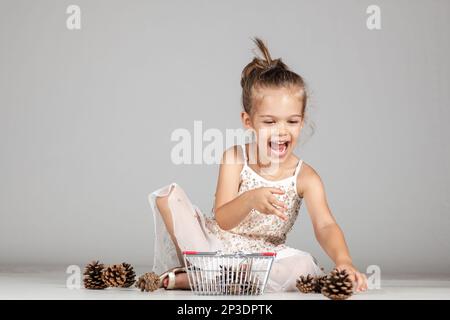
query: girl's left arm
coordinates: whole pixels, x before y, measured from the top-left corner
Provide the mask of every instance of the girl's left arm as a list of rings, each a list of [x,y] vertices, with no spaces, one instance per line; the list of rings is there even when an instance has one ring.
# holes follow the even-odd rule
[[[338,269],[345,269],[350,275],[355,287],[355,291],[363,291],[367,290],[367,280],[366,276],[358,271],[353,264],[342,230],[338,225],[329,208],[327,201],[323,183],[320,177],[312,167],[304,163],[301,172],[298,177],[298,182],[297,186],[299,194],[302,194],[306,204],[307,210],[311,218],[316,238],[321,246],[327,254],[333,261]]]

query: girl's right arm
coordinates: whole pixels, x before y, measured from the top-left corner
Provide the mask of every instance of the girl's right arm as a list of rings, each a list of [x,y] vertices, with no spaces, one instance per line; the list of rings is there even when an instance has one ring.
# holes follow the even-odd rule
[[[233,146],[224,152],[221,163],[215,196],[214,210],[216,222],[222,230],[230,230],[237,226],[248,214],[252,208],[268,214],[274,214],[284,219],[287,218],[281,211],[285,211],[285,205],[277,200],[273,194],[282,194],[283,191],[273,188],[259,188],[247,191],[239,195],[238,193],[240,180],[240,175],[243,165],[243,155],[238,152],[238,146]],[[278,205],[279,209],[272,205],[272,204]]]

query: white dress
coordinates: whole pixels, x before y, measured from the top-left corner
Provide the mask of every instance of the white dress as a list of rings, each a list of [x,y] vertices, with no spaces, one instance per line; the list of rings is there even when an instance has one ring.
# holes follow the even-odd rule
[[[293,175],[285,179],[273,181],[265,179],[248,166],[246,145],[241,145],[244,162],[240,175],[239,194],[258,187],[274,187],[282,189],[286,193],[274,195],[288,206],[285,214],[289,217],[286,222],[276,216],[263,214],[253,208],[239,225],[227,231],[220,228],[214,217],[208,217],[195,205],[190,200],[182,188],[175,182],[161,188],[149,194],[149,201],[154,214],[155,228],[154,260],[153,271],[159,274],[173,267],[183,265],[178,258],[175,246],[166,228],[155,202],[157,197],[168,195],[172,189],[168,201],[172,217],[174,234],[181,251],[187,250],[204,251],[216,251],[220,250],[225,253],[230,253],[239,251],[251,253],[258,252],[277,252],[266,285],[266,292],[297,291],[296,284],[296,279],[301,275],[311,274],[316,276],[324,274],[314,257],[306,252],[290,247],[285,244],[287,234],[292,228],[297,218],[302,201],[298,195],[296,183],[303,161],[300,159]]]

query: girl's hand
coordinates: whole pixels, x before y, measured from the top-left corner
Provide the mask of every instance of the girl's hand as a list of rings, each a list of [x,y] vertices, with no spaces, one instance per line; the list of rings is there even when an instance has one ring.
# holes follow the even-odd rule
[[[284,194],[285,192],[281,189],[269,187],[260,187],[247,191],[249,198],[249,200],[253,208],[264,214],[272,214],[276,215],[282,219],[286,221],[288,218],[286,214],[283,213],[287,210],[287,205],[280,201],[275,197],[275,194]]]
[[[360,292],[365,291],[368,289],[367,282],[367,278],[365,274],[361,273],[351,264],[346,263],[342,263],[340,264],[336,264],[336,269],[341,270],[346,270],[350,277],[352,281],[355,293],[356,292]]]

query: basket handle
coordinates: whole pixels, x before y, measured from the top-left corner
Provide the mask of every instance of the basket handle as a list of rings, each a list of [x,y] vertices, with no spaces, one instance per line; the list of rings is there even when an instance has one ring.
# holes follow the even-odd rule
[[[198,254],[205,255],[215,255],[218,253],[216,252],[208,252],[192,251],[183,251],[181,252],[185,255],[200,255]]]
[[[182,253],[185,255],[191,255],[204,254],[208,254],[213,255],[217,253],[218,252],[208,252],[190,251],[183,251]],[[254,255],[267,256],[275,256],[277,255],[276,252],[263,252],[261,253],[257,253]]]
[[[264,252],[260,254],[263,256],[276,256],[277,255],[276,252]]]

